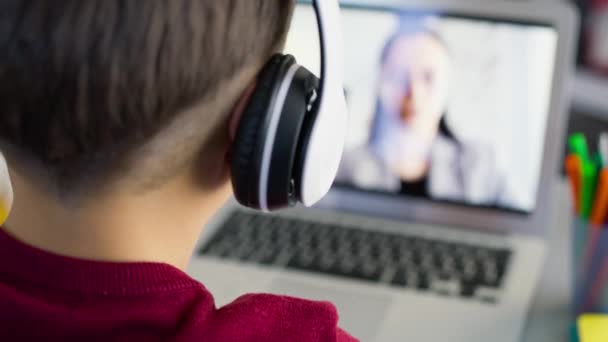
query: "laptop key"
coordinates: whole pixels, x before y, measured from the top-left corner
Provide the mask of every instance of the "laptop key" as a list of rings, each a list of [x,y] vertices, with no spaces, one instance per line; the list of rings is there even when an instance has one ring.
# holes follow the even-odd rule
[[[474,296],[477,285],[477,284],[471,281],[463,280],[461,282],[461,290],[460,295],[465,298],[471,298]]]
[[[498,272],[495,260],[488,259],[488,260],[483,261],[483,276],[482,274],[483,281],[483,285],[493,288],[499,287],[499,281]]]
[[[397,269],[391,282],[391,284],[404,287],[408,285],[407,278],[407,272],[405,268],[401,267]]]
[[[429,290],[430,288],[430,277],[428,273],[424,272],[420,272],[418,276],[418,280],[417,287],[419,290]]]
[[[257,260],[260,264],[265,265],[269,265],[274,264],[279,254],[279,251],[275,248],[270,248],[268,249],[262,250],[257,256]]]
[[[352,275],[356,278],[364,280],[373,281],[379,281],[382,274],[381,269],[377,267],[372,266],[363,264],[364,265],[360,265],[354,269]]]
[[[507,251],[501,251],[496,254],[495,259],[496,257],[497,274],[499,279],[503,278],[506,272],[510,258],[511,252]]]

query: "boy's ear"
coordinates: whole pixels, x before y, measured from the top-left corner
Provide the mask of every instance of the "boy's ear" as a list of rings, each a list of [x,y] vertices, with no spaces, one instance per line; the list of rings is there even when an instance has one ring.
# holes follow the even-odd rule
[[[252,97],[257,85],[257,79],[254,79],[247,87],[242,94],[233,110],[231,114],[229,125],[229,134],[231,142],[234,142],[237,132],[239,124],[241,120],[243,114]]]
[[[7,162],[3,154],[0,151],[0,225],[3,225],[5,223],[12,208],[13,200],[13,196],[14,196]]]

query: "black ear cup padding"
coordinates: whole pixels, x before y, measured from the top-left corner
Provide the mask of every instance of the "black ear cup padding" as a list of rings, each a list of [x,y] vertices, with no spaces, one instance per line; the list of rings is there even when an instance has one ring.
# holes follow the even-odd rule
[[[280,85],[280,79],[285,73],[285,69],[296,61],[291,56],[276,55],[271,58],[258,77],[256,88],[247,105],[238,127],[232,152],[231,178],[236,199],[243,205],[254,208],[259,208],[259,177],[261,160],[266,133],[266,126],[274,95]]]
[[[302,136],[310,134],[302,131],[306,120],[311,114],[311,109],[314,105],[319,87],[319,81],[316,76],[300,65],[294,76],[283,107],[283,111],[277,129],[272,155],[272,159],[268,181],[267,207],[271,210],[279,209],[297,204],[301,192],[297,185],[301,183],[302,163],[297,164],[298,160],[305,157],[298,155],[307,153],[307,148],[301,148]]]

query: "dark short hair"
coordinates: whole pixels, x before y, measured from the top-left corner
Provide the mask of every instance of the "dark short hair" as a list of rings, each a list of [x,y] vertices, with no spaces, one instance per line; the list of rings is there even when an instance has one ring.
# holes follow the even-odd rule
[[[87,176],[84,166],[98,158],[122,155],[156,135],[181,113],[215,93],[222,82],[233,77],[247,65],[268,57],[284,39],[294,4],[291,0],[3,0],[0,5],[0,140],[48,168],[60,184],[66,185]]]

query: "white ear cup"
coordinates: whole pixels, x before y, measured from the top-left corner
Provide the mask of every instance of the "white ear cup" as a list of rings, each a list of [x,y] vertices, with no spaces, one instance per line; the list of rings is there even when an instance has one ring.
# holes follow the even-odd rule
[[[329,0],[315,0],[320,30],[323,55],[322,68],[323,72],[319,107],[317,117],[312,129],[303,165],[301,184],[301,201],[306,206],[312,206],[322,199],[329,191],[335,179],[342,157],[346,137],[347,123],[347,108],[343,88],[343,73],[342,38],[339,1]]]
[[[8,166],[6,160],[0,152],[0,225],[4,224],[12,208],[13,200],[13,191],[11,182],[9,174]]]
[[[304,160],[302,177],[301,194],[301,201],[306,206],[311,206],[315,204],[319,201],[329,192],[337,174],[342,157],[346,132],[346,105],[344,97],[337,94],[332,96],[328,96],[324,110],[320,112],[311,134],[307,152]]]

